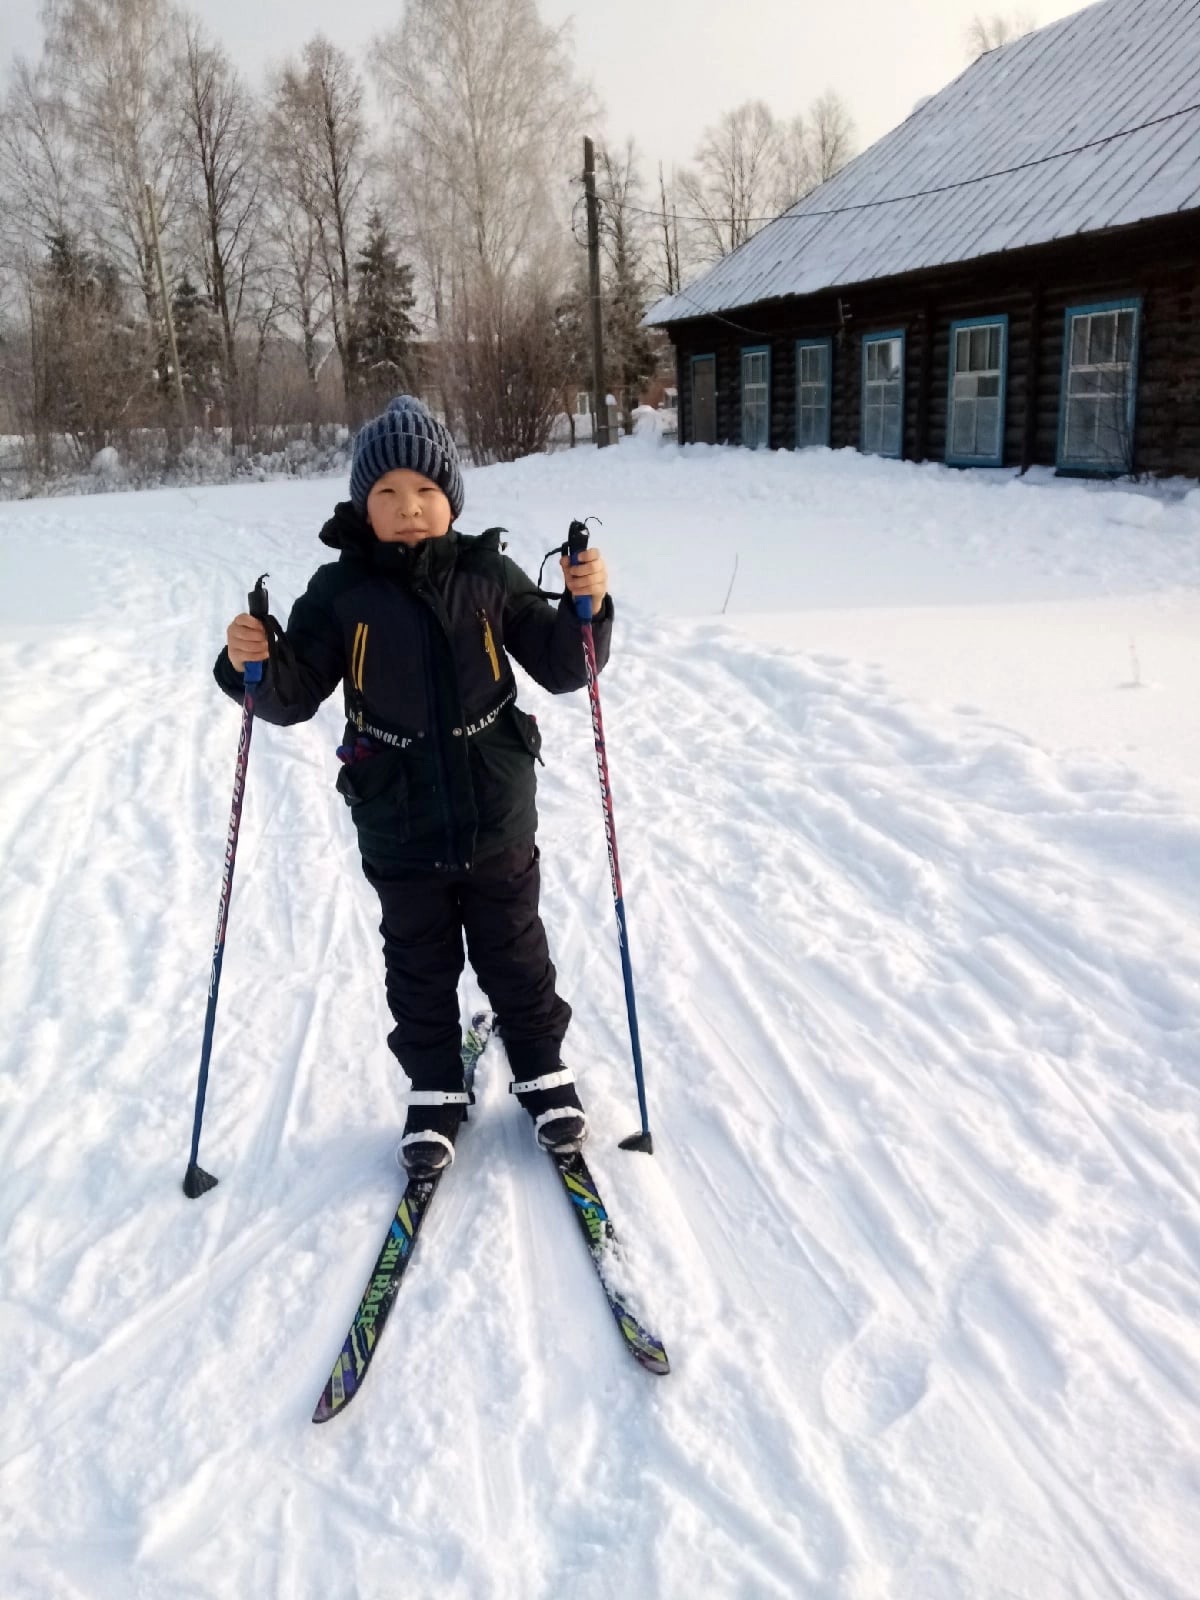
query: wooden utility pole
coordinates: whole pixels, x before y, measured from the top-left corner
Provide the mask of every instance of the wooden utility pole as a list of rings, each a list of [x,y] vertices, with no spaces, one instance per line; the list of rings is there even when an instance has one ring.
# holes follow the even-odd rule
[[[594,147],[591,138],[584,137],[584,183],[587,206],[587,222],[590,296],[591,308],[596,444],[602,449],[610,444],[608,417],[607,390],[604,369],[599,250],[599,220],[595,181]]]
[[[186,429],[188,420],[182,373],[159,239],[156,211],[151,185],[147,183],[144,188],[148,209],[151,235],[167,333],[170,358],[172,363],[181,431]]]

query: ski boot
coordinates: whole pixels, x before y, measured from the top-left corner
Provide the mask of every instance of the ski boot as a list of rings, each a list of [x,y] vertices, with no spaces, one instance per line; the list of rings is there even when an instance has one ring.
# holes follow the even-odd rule
[[[404,1131],[397,1155],[410,1178],[418,1180],[431,1178],[447,1169],[454,1160],[454,1141],[473,1096],[464,1089],[451,1091],[431,1089],[410,1091]]]
[[[515,1079],[510,1088],[533,1120],[537,1143],[553,1155],[562,1156],[578,1153],[587,1136],[586,1118],[575,1087],[573,1072],[560,1064],[557,1070],[533,1079]]]

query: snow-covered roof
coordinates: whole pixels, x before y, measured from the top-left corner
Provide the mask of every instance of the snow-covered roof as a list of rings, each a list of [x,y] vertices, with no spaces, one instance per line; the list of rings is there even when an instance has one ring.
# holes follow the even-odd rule
[[[1106,0],[985,55],[849,165],[686,288],[654,305],[646,321],[658,324],[951,263],[1200,208],[1200,0]]]

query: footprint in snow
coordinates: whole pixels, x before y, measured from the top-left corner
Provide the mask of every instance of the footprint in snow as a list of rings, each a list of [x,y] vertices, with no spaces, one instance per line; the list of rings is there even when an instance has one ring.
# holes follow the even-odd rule
[[[873,1323],[831,1363],[822,1380],[822,1395],[827,1415],[834,1426],[847,1435],[875,1436],[891,1428],[918,1405],[928,1388],[928,1353],[896,1328],[885,1323]]]

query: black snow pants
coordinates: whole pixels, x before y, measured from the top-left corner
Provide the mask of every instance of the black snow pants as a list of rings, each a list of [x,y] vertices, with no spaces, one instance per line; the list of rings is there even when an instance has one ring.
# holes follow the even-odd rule
[[[540,875],[538,850],[529,840],[476,863],[471,870],[432,873],[384,867],[364,861],[364,871],[381,900],[387,1003],[395,1023],[387,1042],[416,1089],[461,1088],[461,1031],[457,987],[466,953],[496,1016],[515,1078],[526,1079],[556,1070],[572,1009],[555,991],[556,976],[539,910]]]

